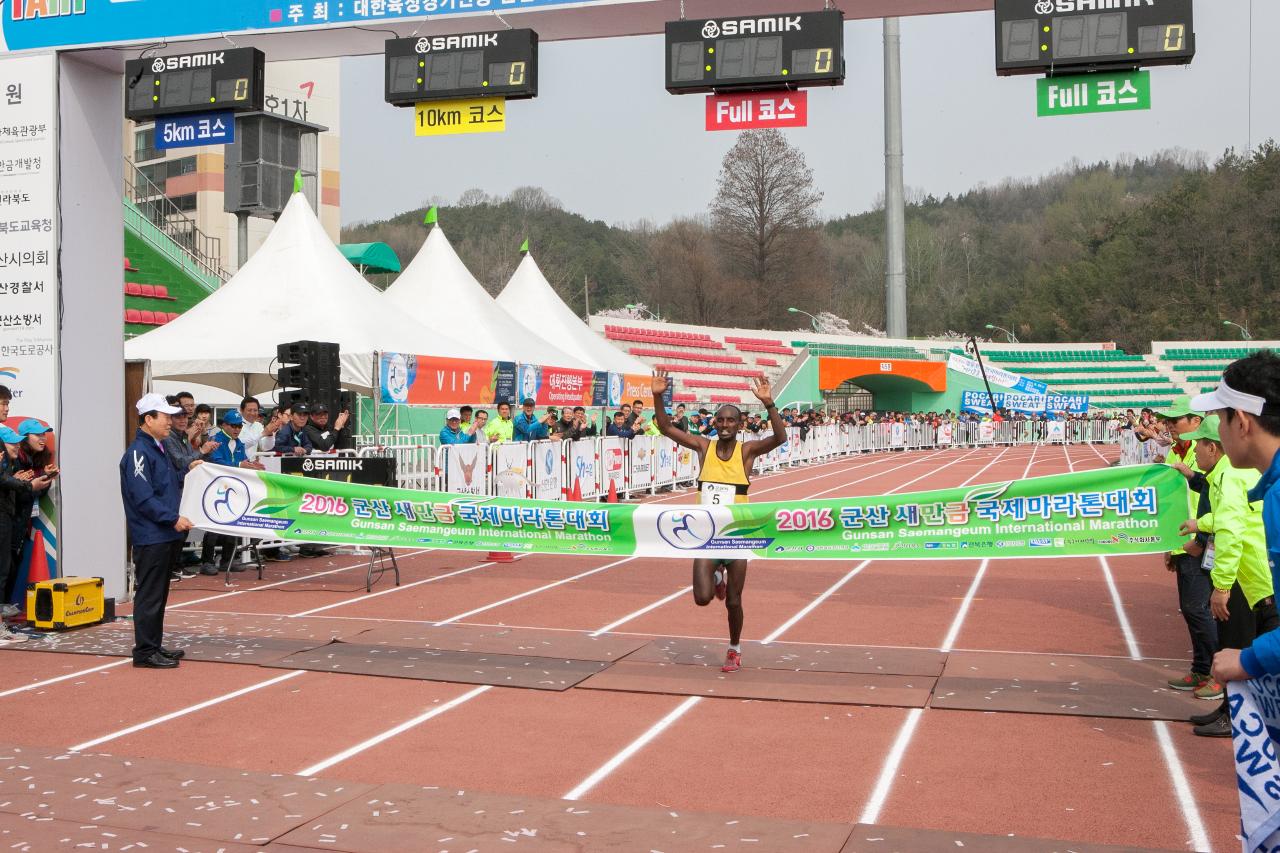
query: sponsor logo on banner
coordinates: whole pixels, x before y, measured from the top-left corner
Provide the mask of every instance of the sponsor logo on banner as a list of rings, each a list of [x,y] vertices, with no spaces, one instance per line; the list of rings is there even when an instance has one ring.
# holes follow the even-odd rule
[[[202,507],[206,515],[212,520],[221,524],[232,524],[242,518],[249,509],[251,501],[249,488],[246,483],[236,477],[219,476],[205,488],[202,498]]]
[[[482,450],[486,445],[474,444],[447,445],[443,450],[446,455],[446,482],[448,491],[457,493],[478,495],[484,494],[485,484],[485,456]]]
[[[978,379],[983,379],[985,366],[985,379],[992,384],[1029,394],[1042,395],[1047,393],[1048,387],[1045,383],[1023,377],[1003,369],[987,364],[980,366],[977,361],[951,352],[948,358],[947,366],[949,370],[954,370]]]

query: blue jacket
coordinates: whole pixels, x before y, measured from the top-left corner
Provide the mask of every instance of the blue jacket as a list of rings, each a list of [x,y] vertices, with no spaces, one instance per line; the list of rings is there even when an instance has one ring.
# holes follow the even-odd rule
[[[186,534],[173,529],[179,517],[180,487],[186,472],[177,472],[154,438],[139,429],[134,440],[125,451],[119,465],[121,491],[128,529],[133,545],[140,546],[167,543],[185,538]]]
[[[1280,589],[1275,586],[1280,575],[1280,452],[1276,453],[1269,468],[1248,495],[1251,502],[1263,500],[1263,521],[1266,535],[1267,551],[1273,582],[1273,589]],[[1264,674],[1280,674],[1280,628],[1256,638],[1250,648],[1242,651],[1241,664],[1252,677],[1258,677]]]
[[[241,462],[247,461],[248,457],[243,443],[238,438],[234,439],[224,431],[220,430],[212,439],[218,446],[209,454],[208,461],[213,463],[230,467],[239,467]]]
[[[439,435],[441,445],[464,444],[476,443],[477,439],[474,434],[469,434],[465,431],[460,429],[456,432],[445,426],[441,431]]]
[[[628,438],[634,438],[636,434],[634,430],[626,426],[619,427],[615,423],[611,422],[606,425],[606,436]]]
[[[522,412],[513,418],[513,440],[517,442],[538,440],[548,438],[550,434],[548,427],[539,420],[536,415],[530,416]]]
[[[296,447],[301,446],[309,453],[315,449],[310,437],[305,433],[305,428],[296,431],[290,422],[280,428],[275,434],[274,452],[283,454],[292,455]]]

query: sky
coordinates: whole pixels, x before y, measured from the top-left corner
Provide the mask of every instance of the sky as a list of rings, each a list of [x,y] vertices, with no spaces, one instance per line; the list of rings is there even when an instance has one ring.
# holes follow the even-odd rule
[[[342,223],[383,219],[438,198],[450,203],[470,187],[501,196],[522,185],[541,186],[571,211],[615,225],[704,214],[713,198],[720,162],[738,134],[704,130],[704,95],[670,95],[664,89],[662,36],[540,43],[539,97],[509,104],[506,133],[420,138],[413,136],[413,111],[383,102],[383,57],[344,58],[342,69]],[[909,188],[939,196],[1012,179],[1032,179],[1076,160],[1090,162],[1177,148],[1204,153],[1211,162],[1228,148],[1242,149],[1280,135],[1280,108],[1266,83],[1280,77],[1280,52],[1269,50],[1268,33],[1280,30],[1280,3],[1264,0],[1202,0],[1196,4],[1197,55],[1190,66],[1152,68],[1152,110],[1146,111],[1037,119],[1035,76],[997,77],[994,72],[993,12],[908,17],[901,20],[905,183]],[[841,87],[809,89],[809,127],[783,131],[804,156],[824,197],[819,214],[828,219],[872,209],[884,190],[883,44],[880,20],[845,22],[846,83]]]

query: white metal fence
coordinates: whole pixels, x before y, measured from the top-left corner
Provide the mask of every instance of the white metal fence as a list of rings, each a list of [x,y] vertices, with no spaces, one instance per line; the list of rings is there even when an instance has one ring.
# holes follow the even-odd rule
[[[358,452],[360,456],[390,456],[396,460],[397,482],[403,488],[489,496],[503,496],[546,500],[573,499],[592,500],[608,495],[611,490],[623,497],[696,481],[698,473],[697,455],[663,436],[639,436],[633,439],[608,437],[569,441],[547,440],[519,443],[440,445],[434,436],[384,436],[385,444],[363,446]],[[928,425],[900,423],[851,427],[833,424],[807,429],[788,427],[788,442],[756,461],[755,472],[771,472],[859,454],[913,450],[1037,444],[1113,444],[1132,437],[1131,430],[1120,431],[1107,421],[1035,422],[1017,422]],[[1137,452],[1122,443],[1122,461]],[[756,437],[743,434],[743,441]]]

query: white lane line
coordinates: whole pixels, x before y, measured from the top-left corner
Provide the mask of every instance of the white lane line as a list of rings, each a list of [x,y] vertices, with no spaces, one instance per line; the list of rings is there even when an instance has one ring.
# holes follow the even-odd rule
[[[975,449],[970,451],[959,457],[927,471],[923,474],[882,493],[887,495],[895,493],[927,477],[934,476],[940,471],[964,461],[979,451]],[[810,495],[809,500],[828,494],[833,491],[837,491],[845,486],[861,482],[888,472],[878,472],[847,484]],[[929,461],[944,451],[939,451],[924,458],[900,465],[890,470],[899,470],[917,462]]]
[[[359,597],[345,600],[293,614],[288,614],[289,618],[299,618],[343,606],[367,601],[373,598],[388,594],[413,588],[425,584],[435,582],[497,564],[490,561],[417,581],[377,592],[365,594]],[[516,555],[515,559],[519,559],[525,555]]]
[[[587,793],[597,784],[660,734],[699,702],[702,697],[694,696],[687,698],[635,740],[615,755],[577,786],[563,796],[564,800],[578,800]]]
[[[1184,772],[1166,723],[1163,719],[1153,721],[1158,742],[1178,800],[1179,807],[1190,834],[1190,843],[1193,850],[1211,853],[1212,847],[1188,780]]]
[[[913,708],[908,713],[907,717],[894,742],[879,775],[875,787],[857,823],[874,824],[878,821],[880,813],[891,789],[903,757],[923,713],[923,708]]]
[[[940,651],[949,653],[957,639],[975,595],[985,574],[989,564],[989,559],[982,559],[978,570],[940,647]]]
[[[166,722],[184,716],[287,680],[307,674],[306,670],[296,670],[187,707],[71,747],[69,751],[84,751],[104,743]]]
[[[860,823],[872,824],[876,822],[895,781],[903,757],[925,709],[917,708],[910,711],[894,742],[882,768],[874,789],[859,819]],[[961,631],[970,607],[989,564],[989,559],[983,559],[939,650],[945,652],[950,652]],[[1034,465],[1036,453],[1034,449],[1022,476],[1024,480]]]
[[[1072,460],[1066,444],[1062,446],[1064,457],[1068,465],[1068,472],[1074,472],[1075,464]]]
[[[0,698],[40,688],[49,685],[76,678],[96,672],[123,665],[131,662],[131,657],[71,673],[0,692]]]
[[[960,484],[960,487],[968,486],[988,469],[1000,461],[1003,457],[1013,446],[1006,447],[990,461],[970,477]]]
[[[1132,660],[1142,660],[1143,658],[1126,614],[1120,594],[1115,584],[1111,570],[1106,556],[1100,554],[1098,557],[1113,604],[1117,619],[1121,629]]]
[[[822,603],[865,569],[872,561],[868,559],[861,562],[834,584],[763,639],[761,644],[767,644],[773,642]]]
[[[458,621],[472,615],[483,612],[565,584],[575,581],[637,559],[637,557],[627,557],[599,567],[565,578],[544,585],[518,594],[456,615],[433,623],[438,626]]]
[[[171,605],[167,605],[166,610],[172,610],[197,604],[251,592],[273,588],[293,583],[364,567],[367,563],[363,561],[348,566],[344,566],[320,572],[253,587],[233,591]],[[436,549],[420,549],[401,555],[397,555],[397,559],[404,559]]]
[[[659,607],[676,600],[692,591],[692,586],[687,586],[667,596],[602,627],[593,632],[589,636],[596,637],[608,632]]]
[[[1020,479],[1025,479],[1029,474],[1035,462],[1036,455],[1039,445],[1033,447],[1032,453],[1027,465]]]
[[[1165,764],[1178,800],[1180,810],[1187,827],[1194,851],[1211,851],[1211,845],[1193,794],[1164,721],[1153,721],[1157,738]],[[1116,586],[1107,558],[1100,554],[1099,559],[1116,614],[1132,660],[1143,659],[1125,611],[1122,599]]]
[[[383,742],[448,711],[492,689],[492,685],[485,685],[475,688],[427,711],[420,715],[397,725],[385,731],[336,754],[299,771],[295,775],[305,777],[313,776],[334,765],[342,762]]]

